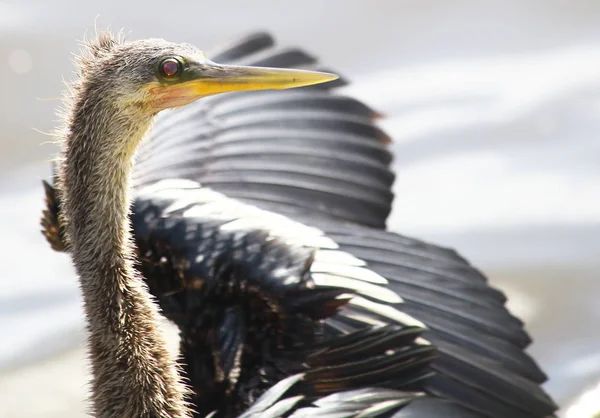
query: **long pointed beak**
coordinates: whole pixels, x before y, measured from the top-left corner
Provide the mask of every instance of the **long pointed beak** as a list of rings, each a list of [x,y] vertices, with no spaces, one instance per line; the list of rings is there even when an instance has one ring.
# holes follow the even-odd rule
[[[282,89],[287,89],[323,83],[337,79],[338,75],[313,71],[290,69],[222,65],[209,61],[204,65],[191,69],[192,76],[196,80],[192,80],[199,93],[210,94],[247,90]]]
[[[152,90],[158,96],[157,107],[166,108],[184,105],[203,97],[222,93],[251,90],[286,89],[306,86],[323,83],[337,79],[337,75],[328,73],[303,70],[275,68],[238,66],[218,64],[208,60],[198,63],[192,63],[185,70],[180,80],[169,85],[163,85]]]

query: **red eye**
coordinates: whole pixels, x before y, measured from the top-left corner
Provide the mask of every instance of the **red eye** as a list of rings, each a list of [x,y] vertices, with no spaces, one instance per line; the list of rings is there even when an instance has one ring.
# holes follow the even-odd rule
[[[180,68],[181,64],[177,60],[172,58],[169,58],[164,60],[161,64],[161,68],[164,75],[168,77],[171,77],[177,74],[180,70]]]

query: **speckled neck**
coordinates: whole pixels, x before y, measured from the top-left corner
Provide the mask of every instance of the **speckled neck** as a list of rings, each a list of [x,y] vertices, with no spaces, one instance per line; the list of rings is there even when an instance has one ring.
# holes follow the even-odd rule
[[[165,341],[159,329],[159,313],[141,278],[133,267],[135,253],[129,224],[130,190],[129,182],[135,150],[151,123],[151,117],[134,108],[119,108],[114,98],[99,89],[89,89],[73,102],[73,110],[68,114],[61,170],[61,187],[70,251],[80,280],[89,332],[89,346],[93,377],[92,391],[94,416],[104,418],[129,417],[176,418],[189,416],[184,400],[186,389],[181,382],[175,361],[167,350]]]

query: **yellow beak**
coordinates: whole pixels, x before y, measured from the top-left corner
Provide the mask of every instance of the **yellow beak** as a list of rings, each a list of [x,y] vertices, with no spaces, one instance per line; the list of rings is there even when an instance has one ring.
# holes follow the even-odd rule
[[[156,96],[155,107],[161,109],[182,106],[203,97],[222,93],[251,90],[286,89],[318,84],[334,80],[340,77],[333,74],[313,71],[290,69],[221,65],[208,60],[203,60],[202,62],[189,64],[178,78],[169,83],[161,84],[150,89],[151,93]]]

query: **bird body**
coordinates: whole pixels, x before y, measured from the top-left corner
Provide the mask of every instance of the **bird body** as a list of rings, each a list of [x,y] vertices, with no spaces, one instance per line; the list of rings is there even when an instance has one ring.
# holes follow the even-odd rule
[[[95,391],[122,400],[127,387],[109,379],[145,379],[150,389],[164,392],[139,394],[138,399],[172,400],[157,408],[167,417],[187,414],[183,400],[187,389],[178,381],[178,368],[164,355],[156,321],[156,309],[145,291],[145,285],[157,301],[163,314],[180,328],[182,371],[193,392],[188,397],[198,417],[217,411],[218,416],[335,416],[489,418],[549,418],[557,408],[539,386],[547,377],[524,351],[530,341],[521,321],[506,311],[504,294],[489,286],[485,277],[456,252],[383,230],[392,203],[389,137],[373,124],[378,114],[357,100],[337,95],[333,89],[346,83],[342,80],[286,92],[243,92],[205,98],[176,112],[161,114],[151,131],[143,138],[155,112],[145,112],[135,130],[117,129],[130,140],[98,142],[68,140],[56,188],[46,182],[47,209],[42,220],[44,234],[54,249],[71,253],[80,276],[91,336],[92,363],[97,357]],[[236,64],[321,69],[316,60],[300,50],[273,51],[271,36],[257,33],[229,46],[215,57]],[[123,341],[141,339],[148,351],[140,356],[148,362],[116,370],[109,362],[120,357],[134,359],[140,352],[119,353],[101,337],[112,329],[124,332]],[[106,63],[119,57],[114,48],[132,48],[103,38],[89,48],[104,58],[84,64],[83,82],[86,72],[111,85]],[[121,112],[99,118],[90,109],[79,132],[87,132],[109,120],[128,119]],[[136,313],[111,325],[106,319],[124,305]],[[119,89],[110,100],[119,103],[139,95]],[[97,106],[97,99],[73,106],[72,116],[86,105]],[[167,99],[179,104],[182,98],[167,92]],[[106,281],[116,288],[107,298]],[[164,416],[134,412],[128,416]],[[156,50],[160,42],[145,47]],[[129,184],[133,186],[130,209]],[[135,168],[130,163],[137,153]]]

